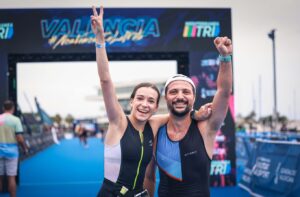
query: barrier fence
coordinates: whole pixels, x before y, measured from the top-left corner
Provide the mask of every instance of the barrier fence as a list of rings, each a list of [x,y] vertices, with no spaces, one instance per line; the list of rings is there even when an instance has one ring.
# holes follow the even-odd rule
[[[252,196],[261,197],[261,196],[284,197],[294,197],[299,196],[300,188],[300,141],[300,134],[285,134],[270,132],[255,134],[248,135],[246,134],[237,134],[236,138],[237,146],[237,166],[243,167],[243,174],[240,179],[239,186],[240,187],[248,192]]]

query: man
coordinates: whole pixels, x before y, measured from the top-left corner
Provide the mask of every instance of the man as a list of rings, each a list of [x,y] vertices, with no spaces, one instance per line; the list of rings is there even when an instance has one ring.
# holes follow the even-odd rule
[[[3,109],[4,113],[0,115],[0,192],[3,188],[3,179],[6,174],[8,178],[8,190],[11,197],[16,197],[16,181],[15,179],[17,174],[18,162],[19,153],[18,150],[18,143],[21,145],[25,153],[29,152],[22,136],[23,130],[21,122],[19,118],[13,115],[15,107],[12,101],[8,100],[4,102]]]
[[[86,148],[88,148],[88,146],[89,148],[87,139],[88,137],[88,131],[82,123],[80,123],[76,126],[75,130],[77,133],[81,144]]]
[[[209,187],[210,165],[213,153],[214,142],[216,134],[225,118],[227,112],[229,99],[232,89],[232,66],[231,62],[232,46],[231,40],[226,37],[219,37],[214,40],[215,46],[220,54],[219,58],[220,64],[217,82],[217,91],[212,102],[212,113],[210,117],[204,121],[196,122],[191,119],[190,113],[193,107],[195,100],[195,85],[191,79],[183,75],[176,75],[167,81],[165,87],[165,97],[170,114],[169,120],[167,124],[159,129],[157,136],[156,153],[156,161],[159,168],[160,180],[158,191],[159,197],[187,197],[206,197],[210,196]]]

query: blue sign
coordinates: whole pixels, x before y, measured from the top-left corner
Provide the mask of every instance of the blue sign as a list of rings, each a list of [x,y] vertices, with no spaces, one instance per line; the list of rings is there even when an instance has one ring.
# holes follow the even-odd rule
[[[78,18],[74,20],[70,20],[69,18],[41,19],[41,32],[43,38],[48,39],[48,43],[53,50],[60,46],[77,45],[93,44],[95,41],[95,37],[91,29],[91,21],[87,16],[82,18]],[[110,45],[114,44],[118,45],[122,44],[124,47],[124,43],[131,41],[132,42],[140,42],[145,45],[147,44],[143,42],[145,38],[150,37],[160,37],[159,23],[157,18],[149,17],[128,18],[114,17],[112,18],[104,19],[104,27],[106,42]]]
[[[13,23],[0,23],[0,39],[6,40],[7,39],[11,39],[13,37],[14,31],[13,27]]]
[[[296,172],[300,171],[300,143],[277,141],[263,140],[259,140],[254,148],[251,156],[245,168],[244,173],[239,184],[239,186],[249,192],[253,196],[269,196],[276,197],[299,196],[300,186],[300,174]]]

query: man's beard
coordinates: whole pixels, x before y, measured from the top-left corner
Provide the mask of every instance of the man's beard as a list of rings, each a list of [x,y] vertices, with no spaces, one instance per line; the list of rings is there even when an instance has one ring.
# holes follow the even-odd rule
[[[173,101],[171,105],[168,105],[169,108],[171,113],[176,116],[179,117],[183,117],[189,113],[191,109],[192,108],[188,105],[188,101],[180,100],[176,100],[174,103]],[[176,108],[172,106],[174,105],[179,102],[180,102],[186,104],[186,106],[184,110],[179,112],[174,109]]]

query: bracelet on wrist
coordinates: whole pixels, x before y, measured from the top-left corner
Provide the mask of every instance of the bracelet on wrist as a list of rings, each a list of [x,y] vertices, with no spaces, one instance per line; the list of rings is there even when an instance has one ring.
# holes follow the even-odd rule
[[[225,56],[219,55],[219,57],[218,57],[220,62],[231,62],[232,60],[231,55],[227,55]]]
[[[98,48],[105,48],[106,47],[106,43],[99,43],[95,42],[95,47]]]

